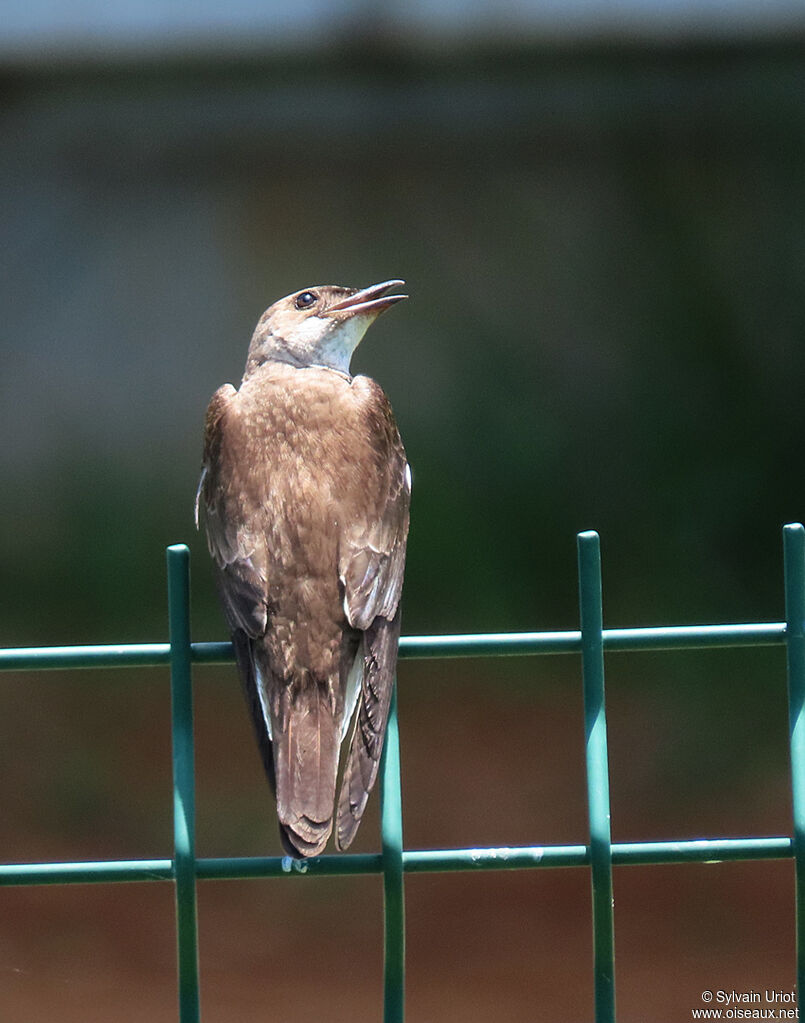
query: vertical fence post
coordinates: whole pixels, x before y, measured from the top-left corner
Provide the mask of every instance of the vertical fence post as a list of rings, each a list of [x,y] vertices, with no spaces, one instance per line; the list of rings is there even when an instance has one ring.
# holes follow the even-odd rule
[[[381,766],[381,824],[384,891],[384,1023],[404,1023],[405,942],[402,815],[401,789],[400,751],[397,711],[396,681],[390,708]]]
[[[194,758],[189,601],[189,550],[184,544],[167,547],[172,720],[173,778],[174,792],[174,867],[176,902],[178,958],[179,1023],[199,1023],[200,1013],[194,834],[195,824]]]
[[[580,606],[581,643],[586,745],[586,763],[592,885],[595,1012],[596,1023],[615,1023],[614,928],[609,785],[604,683],[603,630],[600,545],[597,532],[588,531],[577,535]]]
[[[783,529],[784,551],[786,640],[789,710],[790,755],[791,760],[796,900],[796,944],[798,993],[801,999],[805,990],[805,528],[800,524],[788,524]]]

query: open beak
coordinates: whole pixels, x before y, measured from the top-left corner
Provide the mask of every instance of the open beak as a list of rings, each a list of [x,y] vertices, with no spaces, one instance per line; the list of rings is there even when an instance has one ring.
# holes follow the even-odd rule
[[[361,313],[372,312],[378,314],[397,302],[409,297],[402,294],[384,295],[389,289],[404,285],[404,280],[389,280],[357,291],[329,308],[326,312],[344,312],[350,315]]]

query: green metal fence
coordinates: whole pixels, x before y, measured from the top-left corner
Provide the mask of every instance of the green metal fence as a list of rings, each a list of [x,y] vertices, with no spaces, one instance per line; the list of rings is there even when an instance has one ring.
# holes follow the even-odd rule
[[[786,621],[782,623],[691,626],[603,630],[599,535],[588,531],[577,535],[581,630],[563,632],[414,637],[402,638],[400,654],[403,659],[580,653],[585,723],[589,840],[587,845],[413,851],[403,847],[400,775],[400,749],[395,700],[391,712],[381,774],[381,852],[377,854],[332,854],[304,862],[287,857],[198,859],[195,855],[192,665],[233,661],[230,643],[190,643],[189,588],[189,550],[182,544],[167,549],[169,620],[169,643],[154,644],[86,646],[0,650],[0,670],[20,670],[171,665],[174,802],[174,853],[171,859],[0,865],[0,885],[27,885],[172,880],[175,888],[178,953],[179,1021],[193,1023],[200,1019],[196,883],[207,879],[363,874],[383,874],[385,928],[384,1023],[401,1023],[404,1017],[404,874],[464,870],[470,871],[572,866],[589,868],[592,888],[593,961],[596,1023],[615,1021],[615,956],[612,865],[793,858],[795,862],[797,978],[800,991],[805,977],[805,527],[792,523],[783,528]],[[604,667],[604,651],[685,649],[785,645],[787,657],[794,836],[625,843],[611,843]]]

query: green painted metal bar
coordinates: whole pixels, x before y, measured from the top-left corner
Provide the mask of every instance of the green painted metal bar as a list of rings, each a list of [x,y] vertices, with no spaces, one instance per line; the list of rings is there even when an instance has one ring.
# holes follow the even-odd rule
[[[646,627],[603,630],[603,646],[606,651],[629,651],[753,647],[765,645],[782,645],[785,641],[785,623],[741,623],[737,624]],[[422,636],[401,637],[400,656],[405,659],[534,655],[578,653],[581,649],[581,633],[577,631],[559,632],[475,634],[471,635]]]
[[[147,860],[69,862],[63,863],[0,864],[0,886],[21,886],[157,881],[172,881],[174,877],[173,861],[169,859],[153,859]]]
[[[603,644],[606,651],[623,651],[728,648],[784,645],[786,633],[786,623],[746,623],[742,624],[703,625],[613,629],[603,630]],[[403,659],[433,659],[579,653],[581,646],[581,635],[579,631],[532,633],[507,633],[401,637],[399,656]],[[87,669],[105,667],[152,667],[168,665],[170,661],[170,645],[166,643],[59,647],[12,648],[0,650],[0,671]],[[191,643],[191,659],[193,663],[205,665],[231,663],[234,659],[231,642],[217,641]]]
[[[787,660],[790,748],[792,781],[796,904],[796,934],[797,982],[800,995],[805,991],[805,530],[801,524],[788,524],[783,529]]]
[[[403,851],[399,740],[395,695],[381,771],[382,854],[327,855],[307,862],[284,857],[194,859],[194,787],[191,664],[229,663],[233,659],[231,643],[191,643],[189,621],[189,552],[183,544],[168,548],[170,643],[0,649],[0,670],[35,670],[110,667],[171,666],[174,779],[174,859],[0,865],[0,886],[161,881],[176,882],[180,1023],[196,1023],[200,1020],[196,895],[197,879],[383,874],[385,903],[385,1023],[402,1023],[404,1012],[404,873],[574,867],[592,868],[596,1022],[609,1023],[615,1019],[612,865],[794,858],[796,867],[798,980],[801,991],[805,982],[805,530],[797,523],[784,529],[786,623],[684,626],[603,630],[602,626],[600,548],[597,533],[578,534],[581,631],[409,637],[400,640],[401,658],[429,658],[581,653],[584,683],[590,845]],[[611,844],[603,651],[698,649],[782,645],[787,647],[794,825],[794,836],[624,843]]]
[[[576,630],[548,632],[469,634],[401,637],[399,651],[401,659],[438,659],[497,656],[520,656],[538,654],[557,654],[578,652],[580,635]]]
[[[432,850],[403,850],[402,867],[404,873],[461,872],[580,867],[590,865],[589,847],[584,845],[520,847]],[[793,858],[794,841],[787,836],[770,837],[619,843],[612,844],[612,865],[702,863]],[[382,854],[333,854],[306,861],[288,857],[210,858],[196,860],[196,880],[223,880],[288,877],[316,877],[374,875],[383,873]],[[0,887],[73,884],[172,881],[175,876],[173,861],[169,859],[18,864],[0,864]]]
[[[710,863],[789,858],[793,857],[793,842],[789,836],[730,839],[704,839],[625,843],[612,843],[612,861],[614,865],[640,864],[644,865],[690,863]]]
[[[579,533],[577,539],[580,607],[581,641],[586,747],[586,759],[593,913],[593,941],[595,1012],[596,1023],[615,1023],[614,931],[609,782],[605,706],[600,545],[598,534],[592,531]]]
[[[172,545],[167,551],[172,713],[172,734],[174,801],[174,863],[176,899],[179,1015],[180,1023],[199,1023],[200,1014],[195,855],[195,797],[192,680],[190,646],[189,585],[189,549],[184,545]]]
[[[785,623],[752,624],[703,625],[610,629],[603,630],[603,647],[606,652],[669,651],[684,649],[711,649],[783,645],[785,637]]]
[[[591,865],[590,847],[582,845],[561,846],[464,849],[415,851],[410,850],[403,852],[403,869],[407,873],[578,867]],[[637,843],[612,843],[611,856],[613,865],[639,864],[644,865],[691,862],[712,863],[716,862],[791,858],[793,854],[793,841],[788,836],[751,838],[643,842]]]
[[[396,689],[394,685],[381,765],[381,813],[382,863],[384,890],[384,1023],[404,1023],[405,971],[405,940],[401,772]]]
[[[234,652],[231,642],[216,642],[191,643],[191,652],[194,663],[203,664],[215,664],[232,663],[234,659]]]
[[[170,645],[166,643],[122,644],[21,648],[0,650],[0,670],[68,670],[106,667],[150,667],[170,664]]]

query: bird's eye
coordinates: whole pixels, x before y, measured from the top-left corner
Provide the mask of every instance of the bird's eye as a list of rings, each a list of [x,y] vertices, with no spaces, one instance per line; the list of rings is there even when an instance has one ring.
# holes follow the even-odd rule
[[[298,295],[295,300],[295,305],[297,309],[301,310],[309,308],[317,301],[318,297],[314,292],[306,291]]]

